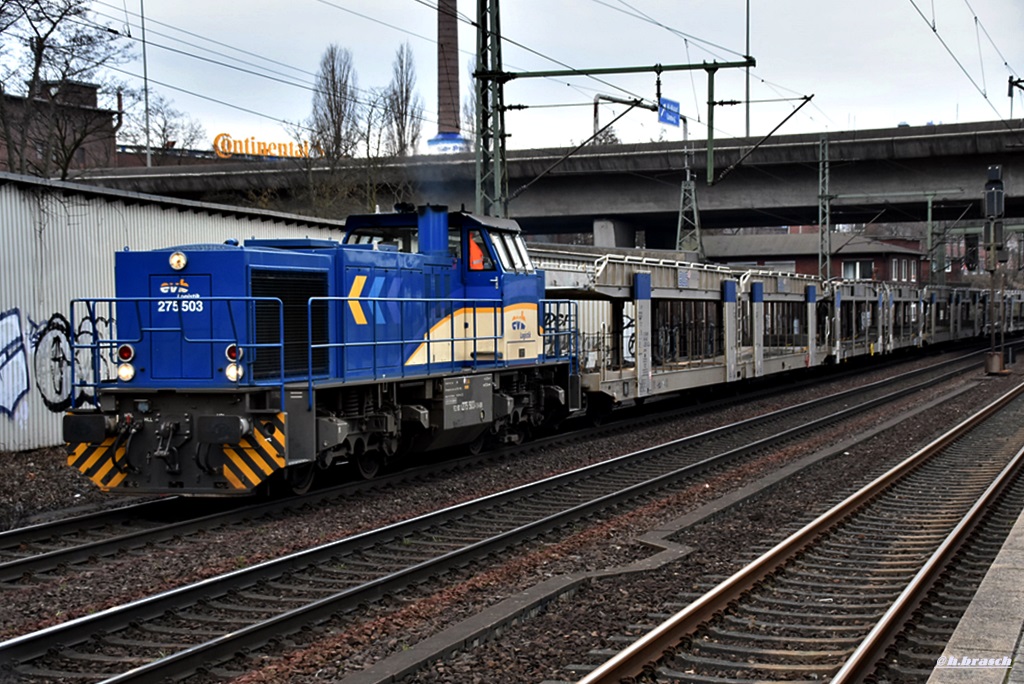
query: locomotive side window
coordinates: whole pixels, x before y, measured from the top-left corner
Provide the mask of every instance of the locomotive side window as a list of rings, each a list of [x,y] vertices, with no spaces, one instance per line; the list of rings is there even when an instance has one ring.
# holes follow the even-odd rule
[[[468,232],[467,249],[469,271],[490,271],[495,270],[495,266],[483,237],[482,232],[478,229],[473,229]]]

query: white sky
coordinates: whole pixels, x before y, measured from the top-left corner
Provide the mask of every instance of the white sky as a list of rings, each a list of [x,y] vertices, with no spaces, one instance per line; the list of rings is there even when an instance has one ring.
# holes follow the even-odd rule
[[[814,94],[815,98],[781,129],[780,133],[828,131],[1010,118],[1007,77],[1024,75],[1024,0],[750,0],[750,51],[758,66],[751,73],[751,134],[762,135],[773,129],[798,102],[755,102]],[[425,103],[424,141],[436,133],[436,12],[429,0],[93,0],[100,19],[118,28],[130,22],[132,35],[138,39],[140,2],[144,2],[150,86],[203,124],[210,140],[219,132],[271,141],[289,138],[282,121],[300,121],[309,115],[313,78],[325,46],[333,42],[352,51],[360,89],[381,88],[389,83],[395,51],[406,40],[414,52],[419,91]],[[501,20],[504,36],[574,68],[629,66],[740,60],[745,50],[745,0],[503,0]],[[506,86],[506,104],[530,104],[531,109],[506,116],[510,148],[560,146],[582,141],[592,133],[592,103],[595,93],[655,98],[654,74],[605,77],[606,85],[587,78],[515,81]],[[662,95],[681,102],[693,139],[706,137],[706,77],[704,71],[662,74]],[[615,126],[624,143],[681,138],[681,131],[658,124],[655,113],[634,109]],[[564,67],[506,42],[503,58],[508,71],[549,70]],[[716,138],[744,135],[744,107],[740,105],[716,108]],[[715,100],[744,100],[744,70],[719,70],[715,85]],[[464,94],[469,91],[468,67],[475,45],[474,28],[460,22]],[[286,84],[166,50],[162,45],[275,77]],[[641,12],[670,28],[693,37],[688,40],[635,16]],[[625,108],[617,105],[601,105],[601,120],[608,121]],[[459,0],[459,11],[475,20],[475,1]],[[1017,119],[1024,115],[1024,99],[1018,89],[1012,113]],[[124,67],[142,77],[142,61]],[[220,51],[230,57],[214,55],[195,46]],[[227,103],[220,104],[169,86]]]

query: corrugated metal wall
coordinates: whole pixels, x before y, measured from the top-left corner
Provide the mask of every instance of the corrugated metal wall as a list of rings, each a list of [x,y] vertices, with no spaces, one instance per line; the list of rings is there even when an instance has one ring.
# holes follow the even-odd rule
[[[61,416],[69,401],[70,370],[67,314],[70,300],[77,297],[106,297],[114,295],[114,252],[127,248],[141,250],[177,245],[259,237],[342,237],[341,229],[324,228],[320,220],[258,215],[225,207],[220,212],[211,206],[148,202],[136,194],[118,199],[113,193],[74,192],[72,186],[44,183],[0,183],[0,413],[0,451],[17,451],[61,444]]]

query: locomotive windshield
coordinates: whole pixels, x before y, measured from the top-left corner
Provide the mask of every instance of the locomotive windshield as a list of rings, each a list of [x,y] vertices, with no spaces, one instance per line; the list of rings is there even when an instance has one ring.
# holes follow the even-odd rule
[[[505,271],[514,272],[531,273],[535,270],[521,235],[514,233],[492,230],[490,234],[491,240],[502,266]]]

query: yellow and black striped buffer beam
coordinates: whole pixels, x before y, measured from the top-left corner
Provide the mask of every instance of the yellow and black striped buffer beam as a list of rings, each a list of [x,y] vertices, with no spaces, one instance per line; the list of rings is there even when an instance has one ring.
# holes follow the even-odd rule
[[[90,444],[86,443],[68,444],[68,465],[77,469],[85,475],[104,491],[116,488],[127,477],[127,472],[123,472],[117,468],[117,463],[122,462],[126,455],[126,450],[123,444],[119,446],[115,452],[111,451],[117,436],[111,436],[99,444]]]
[[[286,413],[279,413],[271,420],[257,421],[257,427],[236,445],[221,445],[224,456],[223,475],[235,490],[247,490],[256,487],[272,474],[286,465]]]

